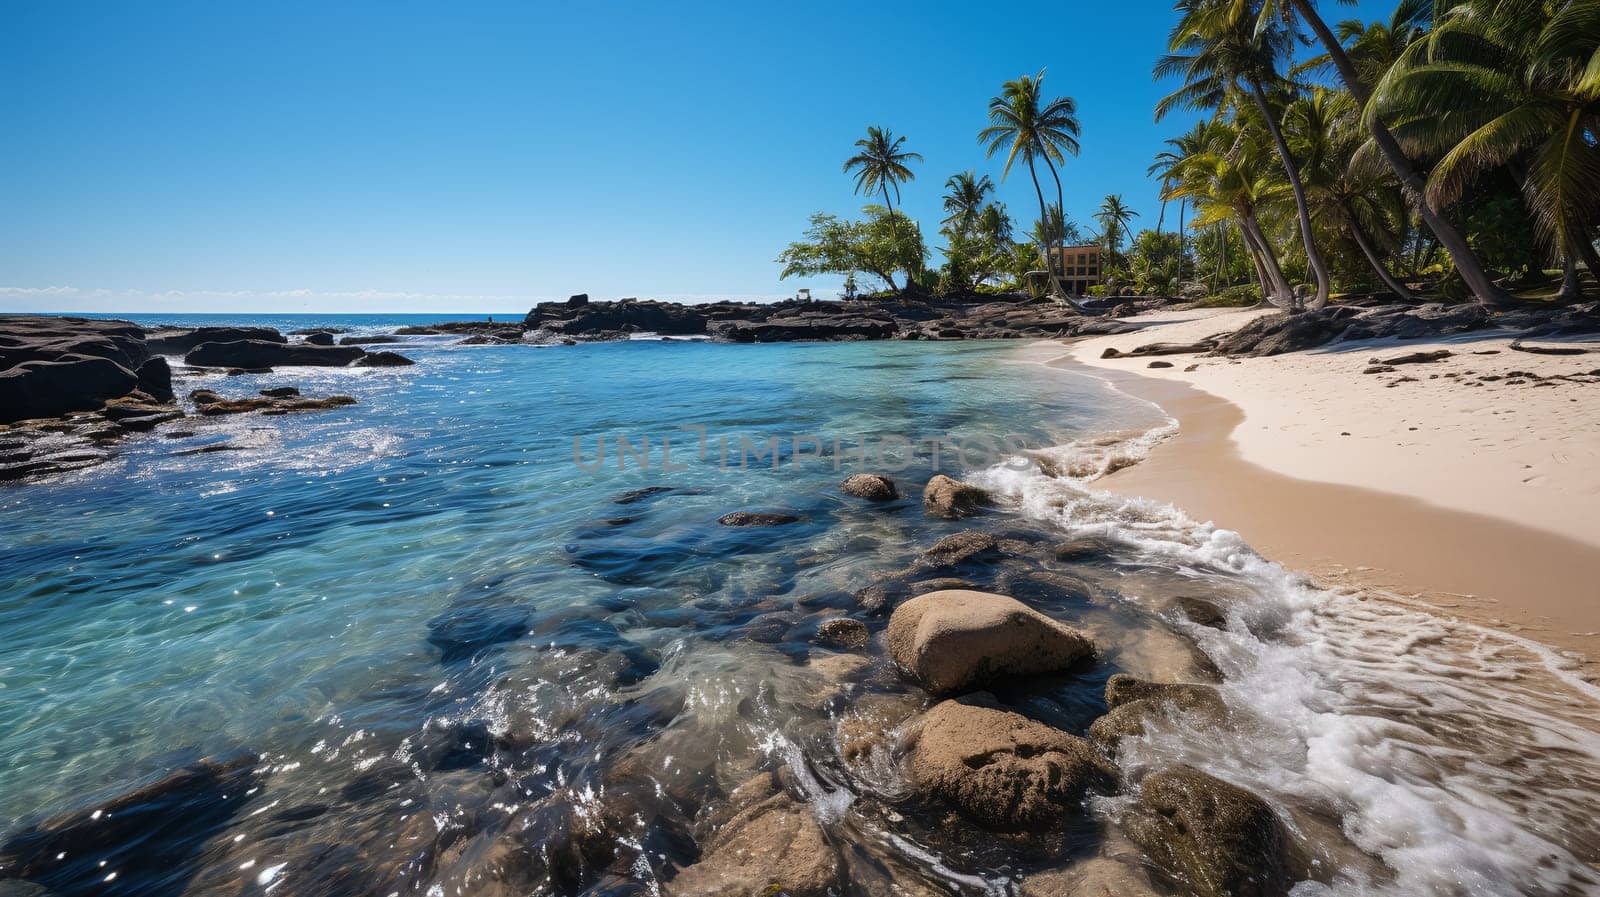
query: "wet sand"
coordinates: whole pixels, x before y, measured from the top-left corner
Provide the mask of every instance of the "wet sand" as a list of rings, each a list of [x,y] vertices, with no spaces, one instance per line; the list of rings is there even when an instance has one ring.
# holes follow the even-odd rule
[[[1497,516],[1465,510],[1505,492],[1522,459],[1516,452],[1538,452],[1547,437],[1571,437],[1580,452],[1600,448],[1600,430],[1581,430],[1600,404],[1600,385],[1523,393],[1510,399],[1524,420],[1486,431],[1485,420],[1460,420],[1464,412],[1451,403],[1469,388],[1455,382],[1426,384],[1448,395],[1442,398],[1386,390],[1384,403],[1369,400],[1361,410],[1362,424],[1375,438],[1360,443],[1318,445],[1319,436],[1303,424],[1293,437],[1313,454],[1342,453],[1351,457],[1341,466],[1324,467],[1325,479],[1349,479],[1369,470],[1392,471],[1432,452],[1438,471],[1432,479],[1406,480],[1408,495],[1396,490],[1391,477],[1372,476],[1376,489],[1344,482],[1316,481],[1284,472],[1303,469],[1304,458],[1286,458],[1269,469],[1241,451],[1241,442],[1249,442],[1255,456],[1271,450],[1286,456],[1298,448],[1285,445],[1283,421],[1327,418],[1327,397],[1307,388],[1303,407],[1294,408],[1292,381],[1320,363],[1341,392],[1379,385],[1355,380],[1336,369],[1393,347],[1363,347],[1355,352],[1247,360],[1231,366],[1226,360],[1178,356],[1152,377],[1132,366],[1145,367],[1151,359],[1098,362],[1104,338],[1074,344],[1072,353],[1051,363],[1106,379],[1131,394],[1159,405],[1179,422],[1179,433],[1153,450],[1150,459],[1100,480],[1100,487],[1121,493],[1163,499],[1193,516],[1236,531],[1264,554],[1330,584],[1393,592],[1397,597],[1421,600],[1445,612],[1587,656],[1586,676],[1600,676],[1600,506],[1589,501],[1593,470],[1570,464],[1546,464],[1559,478],[1517,501],[1491,505]],[[1278,436],[1275,445],[1259,435],[1265,415],[1183,381],[1185,367],[1200,361],[1228,378],[1213,376],[1206,386],[1256,386],[1265,377],[1288,374],[1267,428]],[[1241,325],[1253,315],[1179,322],[1175,338],[1161,327],[1116,339],[1120,349],[1162,340],[1192,339]],[[1494,361],[1531,370],[1585,362],[1512,353]],[[1423,450],[1384,437],[1426,422],[1433,442]],[[1447,483],[1470,495],[1447,506],[1428,491]],[[1469,435],[1488,435],[1512,449],[1508,455],[1485,451]],[[1537,518],[1547,526],[1527,526],[1525,516],[1544,505],[1550,512]],[[1462,353],[1510,341],[1476,342]],[[1600,364],[1600,355],[1587,358],[1586,368]],[[1325,434],[1321,443],[1347,438]]]

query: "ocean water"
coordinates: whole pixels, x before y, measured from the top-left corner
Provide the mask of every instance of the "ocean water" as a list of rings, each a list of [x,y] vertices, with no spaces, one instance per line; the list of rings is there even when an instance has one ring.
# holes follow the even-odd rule
[[[1104,656],[1092,671],[1016,685],[999,699],[1076,733],[1106,709],[1099,694],[1114,671],[1174,680],[1220,671],[1231,720],[1219,730],[1158,723],[1119,754],[1128,781],[1171,762],[1188,762],[1263,794],[1289,826],[1306,860],[1297,894],[1589,894],[1600,880],[1600,696],[1542,647],[1362,594],[1327,592],[1258,556],[1235,536],[1158,503],[1113,497],[1093,488],[1098,473],[1139,457],[1171,430],[1164,415],[1086,375],[1045,365],[1054,352],[1004,343],[864,343],[745,346],[646,340],[555,348],[455,346],[453,337],[417,337],[397,347],[419,364],[396,369],[306,369],[182,382],[242,395],[275,384],[358,396],[359,405],[311,415],[184,420],[189,436],[137,438],[113,463],[56,481],[0,490],[0,823],[15,832],[59,812],[87,812],[201,758],[260,757],[256,765],[175,797],[177,823],[152,824],[132,849],[64,858],[45,883],[63,893],[655,893],[696,856],[706,816],[754,772],[781,764],[844,854],[855,893],[1010,893],[1032,872],[1126,853],[1115,824],[1128,796],[1097,799],[1088,819],[1048,855],[929,824],[907,793],[891,746],[853,755],[843,734],[863,721],[891,732],[927,702],[889,670],[880,639],[885,616],[862,609],[857,592],[906,569],[940,536],[980,528],[1022,547],[1005,559],[943,572],[1016,597],[1092,633]],[[981,482],[1003,498],[995,510],[965,522],[929,520],[916,497],[935,470]],[[142,318],[141,323],[247,323],[378,332],[439,317]],[[842,614],[865,621],[875,636],[860,665],[814,643],[819,622]],[[908,497],[878,506],[841,495],[838,481],[859,470],[892,471]],[[1176,595],[1206,596],[1228,610],[1225,629],[1195,626],[1170,611]],[[1048,547],[1084,535],[1106,540],[1105,556],[1061,563]],[[744,509],[796,516],[784,527],[726,527],[717,518]]]

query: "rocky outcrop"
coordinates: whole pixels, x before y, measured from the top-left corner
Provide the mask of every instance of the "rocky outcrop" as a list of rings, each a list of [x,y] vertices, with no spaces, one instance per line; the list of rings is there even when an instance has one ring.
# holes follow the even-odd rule
[[[1226,705],[1215,688],[1198,684],[1149,682],[1126,674],[1116,674],[1107,682],[1105,698],[1110,711],[1090,725],[1089,737],[1110,751],[1114,751],[1123,738],[1144,734],[1147,720],[1158,714],[1188,717],[1190,721],[1208,725],[1217,725],[1226,717]]]
[[[189,398],[202,416],[217,416],[255,412],[272,415],[324,410],[357,404],[357,399],[347,395],[334,395],[316,398],[301,398],[297,389],[289,395],[265,395],[269,390],[263,390],[261,395],[236,398],[227,398],[211,390],[204,389],[192,391]]]
[[[397,352],[389,351],[381,351],[367,354],[355,360],[353,367],[395,367],[410,366],[415,364],[414,360]]]
[[[111,358],[79,355],[64,355],[54,360],[30,360],[0,372],[0,423],[36,418],[57,417],[74,411],[98,408],[107,401],[127,394],[137,387],[139,379],[135,373]]]
[[[1006,832],[1058,829],[1084,812],[1083,801],[1089,792],[1111,787],[1113,774],[1094,747],[1083,739],[1011,712],[966,701],[947,700],[934,707],[922,720],[904,768],[914,789],[927,800],[947,805],[984,828]]]
[[[268,340],[247,339],[234,341],[201,343],[185,355],[185,363],[192,366],[256,369],[283,366],[328,366],[345,367],[366,355],[365,351],[355,346],[319,346],[304,344],[290,344]]]
[[[1248,791],[1187,766],[1177,766],[1146,776],[1140,784],[1137,804],[1122,820],[1123,829],[1158,865],[1200,897],[1282,897],[1291,885],[1288,863],[1289,835],[1271,807],[1264,800]]]
[[[853,474],[842,482],[840,489],[845,494],[873,501],[887,501],[896,499],[900,496],[892,478],[880,474]]]
[[[940,474],[931,478],[926,485],[923,494],[924,511],[931,516],[953,519],[971,516],[989,503],[989,497],[982,489]]]
[[[950,590],[925,593],[898,606],[891,616],[887,631],[889,653],[899,668],[932,693],[942,695],[963,692],[1004,678],[1066,671],[1095,655],[1095,647],[1087,636],[1032,609],[1010,597],[976,591]]]
[[[897,326],[893,318],[862,315],[850,316],[816,313],[801,313],[789,316],[772,318],[762,321],[733,321],[720,324],[710,332],[723,340],[740,343],[872,340],[888,339],[896,333]]]
[[[1489,329],[1520,331],[1526,336],[1562,335],[1600,332],[1600,303],[1591,302],[1554,309],[1532,305],[1493,313],[1476,303],[1457,305],[1434,303],[1421,305],[1396,303],[1331,305],[1320,310],[1300,313],[1266,315],[1217,340],[1216,354],[1231,356],[1270,356],[1339,342],[1376,339],[1434,339]]]
[[[148,332],[145,337],[147,347],[151,354],[162,355],[184,355],[202,344],[211,342],[224,343],[248,340],[285,343],[286,339],[277,329],[262,327],[201,327],[197,328],[159,328]]]
[[[139,326],[126,321],[37,315],[0,315],[0,370],[8,369],[29,361],[53,361],[68,357],[105,358],[136,372],[150,355]]]
[[[788,795],[775,775],[763,772],[730,794],[728,809],[735,812],[706,839],[699,861],[687,867],[665,884],[664,893],[670,897],[747,897],[764,894],[786,894],[795,897],[825,897],[839,888],[844,864],[810,808]]]
[[[164,357],[157,356],[147,359],[137,370],[136,390],[163,402],[171,402],[174,398],[171,367]]]

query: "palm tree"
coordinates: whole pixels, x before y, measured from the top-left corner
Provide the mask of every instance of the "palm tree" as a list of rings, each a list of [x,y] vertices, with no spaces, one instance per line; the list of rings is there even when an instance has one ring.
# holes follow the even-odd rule
[[[867,136],[854,142],[859,152],[844,162],[843,170],[846,174],[855,173],[855,191],[859,194],[881,193],[889,213],[894,214],[894,204],[890,198],[890,190],[894,190],[894,199],[900,199],[900,184],[913,180],[915,176],[908,163],[922,161],[923,157],[918,153],[902,150],[906,137],[895,137],[891,130],[869,125]]]
[[[1391,292],[1405,301],[1415,296],[1388,271],[1378,251],[1380,237],[1389,249],[1397,241],[1389,238],[1391,220],[1404,221],[1404,205],[1395,185],[1381,177],[1386,173],[1368,165],[1352,164],[1363,137],[1355,102],[1347,92],[1315,87],[1311,93],[1290,103],[1285,112],[1283,126],[1288,144],[1301,163],[1301,170],[1313,207],[1313,216],[1322,219],[1327,230],[1348,232],[1373,271]]]
[[[1107,247],[1109,261],[1114,262],[1120,253],[1120,246],[1124,236],[1131,228],[1132,219],[1140,214],[1126,206],[1122,195],[1106,195],[1094,218],[1101,225],[1101,233]]]
[[[1065,156],[1078,154],[1080,129],[1075,102],[1071,97],[1043,98],[1042,83],[1045,73],[1042,68],[1035,76],[1024,75],[1003,84],[999,95],[991,98],[988,105],[990,125],[978,133],[979,142],[986,145],[988,157],[992,158],[1004,148],[1008,154],[1002,173],[1002,182],[1019,157],[1026,163],[1035,187],[1042,222],[1048,220],[1045,198],[1037,176],[1036,161],[1043,160],[1055,179],[1059,206],[1063,204],[1061,181],[1054,163],[1065,161]],[[1067,297],[1055,266],[1051,261],[1048,244],[1041,243],[1041,257],[1057,297]],[[1058,241],[1057,252],[1062,248]]]
[[[1147,172],[1150,176],[1158,176],[1161,181],[1160,197],[1162,201],[1162,208],[1157,227],[1158,234],[1165,214],[1166,204],[1176,197],[1180,202],[1178,233],[1179,240],[1178,263],[1178,279],[1181,286],[1185,251],[1186,232],[1184,225],[1184,207],[1188,197],[1174,194],[1172,190],[1186,158],[1204,150],[1209,126],[1204,122],[1196,122],[1190,131],[1177,138],[1171,138],[1165,141],[1169,148],[1157,154]]]
[[[977,176],[972,169],[952,176],[944,183],[947,190],[942,204],[947,216],[942,223],[963,234],[970,232],[994,191],[994,184],[988,175]]]
[[[1464,235],[1444,213],[1441,205],[1429,196],[1424,174],[1406,153],[1382,117],[1370,103],[1373,88],[1339,38],[1316,11],[1315,0],[1260,0],[1259,16],[1263,19],[1276,15],[1289,22],[1302,21],[1311,29],[1348,90],[1360,105],[1367,109],[1366,124],[1378,149],[1399,180],[1403,189],[1425,224],[1445,249],[1468,288],[1481,303],[1493,307],[1505,304],[1510,297],[1493,282]],[[1231,0],[1236,4],[1247,5],[1258,0]],[[1420,24],[1421,13],[1415,20]]]
[[[1316,294],[1309,308],[1318,309],[1327,304],[1330,291],[1329,274],[1311,228],[1310,212],[1298,167],[1284,140],[1277,115],[1266,89],[1283,83],[1277,65],[1289,55],[1291,33],[1273,20],[1257,20],[1239,0],[1180,0],[1177,7],[1184,14],[1170,36],[1170,53],[1155,66],[1155,77],[1181,76],[1185,84],[1159,102],[1156,108],[1157,121],[1176,108],[1217,110],[1235,102],[1234,96],[1242,91],[1253,100],[1275,145],[1294,197],[1299,226],[1309,266],[1316,282]]]
[[[1422,152],[1444,152],[1427,181],[1427,198],[1441,205],[1453,202],[1486,170],[1509,165],[1541,232],[1559,251],[1565,271],[1564,298],[1578,294],[1577,260],[1596,268],[1591,228],[1600,214],[1600,148],[1594,143],[1600,124],[1600,4],[1589,2],[1546,3],[1467,0],[1444,20],[1429,38],[1430,52],[1420,61],[1402,60],[1381,83],[1372,103],[1378,113],[1394,122],[1394,134],[1402,143]]]

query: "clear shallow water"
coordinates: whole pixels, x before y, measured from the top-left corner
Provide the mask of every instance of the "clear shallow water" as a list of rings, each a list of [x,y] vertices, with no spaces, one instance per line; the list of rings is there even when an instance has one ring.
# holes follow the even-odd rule
[[[185,383],[243,394],[273,384],[357,395],[361,405],[310,416],[184,421],[194,438],[136,440],[117,462],[59,482],[0,493],[0,820],[81,807],[196,758],[246,751],[265,756],[265,772],[229,795],[245,802],[181,833],[180,861],[151,869],[131,857],[82,858],[95,890],[301,893],[486,892],[508,838],[570,845],[590,818],[627,817],[606,827],[607,845],[537,872],[567,893],[625,880],[647,888],[693,858],[696,815],[773,758],[796,770],[833,836],[865,858],[850,870],[864,892],[881,892],[886,875],[947,891],[1004,890],[1045,861],[920,829],[884,756],[849,761],[839,749],[838,726],[872,706],[893,726],[919,706],[881,662],[840,679],[811,641],[819,618],[861,611],[852,594],[947,533],[972,526],[1045,545],[1067,533],[1104,535],[1125,549],[1102,563],[1062,564],[1030,558],[957,573],[1089,629],[1107,653],[1099,669],[1001,695],[1031,714],[1076,732],[1098,715],[1104,678],[1121,669],[1168,680],[1196,676],[1195,642],[1221,671],[1239,723],[1225,734],[1158,728],[1125,751],[1130,771],[1188,760],[1269,796],[1319,861],[1304,893],[1579,894],[1593,886],[1599,778],[1591,698],[1530,646],[1384,604],[1317,591],[1222,533],[1159,505],[1109,498],[1088,483],[1116,454],[1138,455],[1150,440],[1097,438],[1158,428],[1160,416],[1089,379],[1036,365],[1013,345],[875,343],[753,346],[631,341],[556,349],[450,347],[450,339],[420,338],[399,349],[420,362],[407,369],[304,370]],[[983,480],[1009,497],[1006,510],[961,525],[927,520],[915,500],[869,507],[836,491],[855,459],[738,466],[738,442],[799,434],[856,447],[892,434],[953,440],[1016,435],[1053,453],[1074,478],[945,452],[943,470]],[[1166,612],[1175,594],[1207,594],[1231,608],[1227,631],[1192,626]],[[654,464],[667,433],[680,471],[617,469],[616,436],[652,439]],[[786,511],[803,519],[782,528],[721,528],[715,518],[741,508]],[[183,322],[387,328],[410,319],[189,319]],[[1074,857],[1112,851],[1118,798],[1096,810],[1113,828],[1063,848]],[[224,439],[242,450],[181,457],[173,449]],[[925,452],[900,478],[913,496],[930,472]],[[733,437],[732,470],[719,463],[718,436]],[[618,505],[633,489],[675,487]]]

